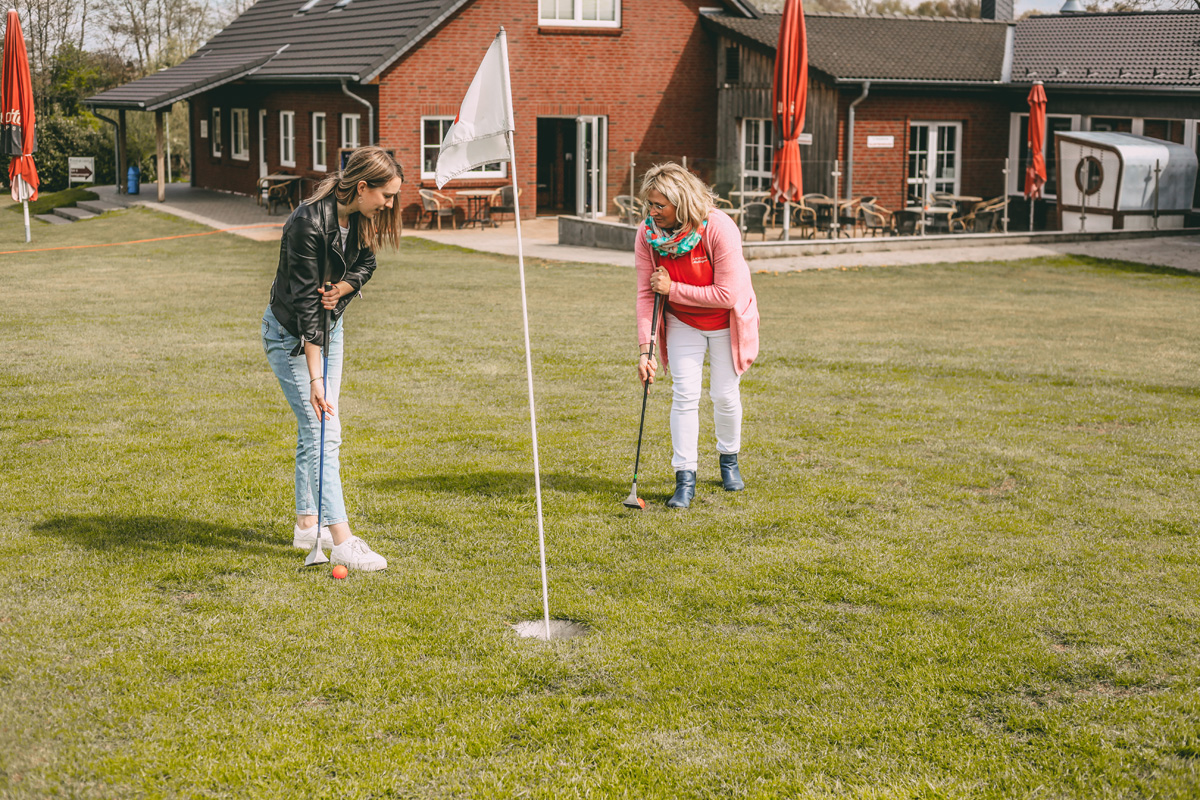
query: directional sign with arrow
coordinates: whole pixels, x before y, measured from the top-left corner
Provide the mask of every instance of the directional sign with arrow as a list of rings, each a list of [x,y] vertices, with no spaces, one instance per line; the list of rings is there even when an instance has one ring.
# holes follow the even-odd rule
[[[78,183],[91,183],[95,172],[94,157],[68,157],[69,180],[69,184]]]

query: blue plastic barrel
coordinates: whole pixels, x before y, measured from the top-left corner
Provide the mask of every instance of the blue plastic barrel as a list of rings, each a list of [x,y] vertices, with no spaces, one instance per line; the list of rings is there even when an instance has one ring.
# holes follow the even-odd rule
[[[128,170],[127,191],[129,195],[136,195],[140,194],[140,169],[136,164],[130,166]]]

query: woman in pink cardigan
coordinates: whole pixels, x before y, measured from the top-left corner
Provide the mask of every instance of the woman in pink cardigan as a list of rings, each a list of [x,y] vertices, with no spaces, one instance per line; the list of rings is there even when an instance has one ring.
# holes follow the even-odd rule
[[[710,360],[710,386],[722,484],[728,492],[745,488],[738,466],[741,432],[742,410],[739,387],[740,377],[755,359],[758,351],[758,310],[748,267],[743,256],[739,229],[729,216],[714,207],[712,191],[697,177],[676,163],[653,166],[644,176],[640,196],[648,204],[649,216],[638,230],[634,254],[638,278],[637,308],[640,380],[654,382],[658,364],[648,356],[652,315],[656,294],[666,298],[657,336],[664,365],[670,367],[674,398],[670,416],[676,488],[667,505],[674,508],[688,508],[695,494],[698,459],[699,411],[705,353]]]

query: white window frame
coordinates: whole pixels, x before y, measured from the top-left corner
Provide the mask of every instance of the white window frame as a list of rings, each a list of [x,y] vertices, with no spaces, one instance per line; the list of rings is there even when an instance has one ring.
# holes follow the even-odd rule
[[[1012,112],[1010,116],[1009,169],[1007,192],[1011,195],[1024,194],[1025,166],[1020,163],[1021,138],[1021,121],[1028,117],[1028,112]],[[1082,116],[1077,114],[1047,114],[1047,119],[1054,118],[1070,119],[1070,131],[1077,131],[1082,130]],[[1043,154],[1047,153],[1054,146],[1054,142],[1050,139],[1050,129],[1047,125],[1046,136],[1047,140],[1043,144]],[[1043,194],[1047,198],[1056,198],[1058,194]]]
[[[773,156],[775,148],[774,143],[773,120],[758,118],[743,118],[739,127],[739,155],[741,170],[744,180],[741,191],[763,191],[770,188],[772,178]],[[748,151],[752,148],[756,153],[759,169],[751,169],[747,164]],[[751,142],[751,137],[757,140]]]
[[[583,19],[584,0],[534,0],[538,7],[538,24],[543,27],[581,27],[604,28],[620,28],[622,15],[621,0],[612,0],[614,7],[614,20],[591,20]],[[551,17],[543,17],[543,4],[552,2],[556,7],[561,2],[572,2],[573,16],[569,19],[557,16]],[[590,2],[594,1],[598,4],[603,0],[585,0]]]
[[[361,114],[347,114],[340,115],[340,134],[341,148],[346,149],[353,149],[361,146]],[[352,131],[353,137],[349,136]]]
[[[961,121],[951,120],[912,120],[909,124],[904,147],[905,169],[907,173],[911,146],[912,128],[925,127],[932,133],[941,127],[951,127],[956,130],[954,155],[955,161],[954,178],[934,178],[930,181],[929,192],[942,191],[935,184],[939,183],[943,184],[952,181],[951,192],[956,195],[960,193],[961,181],[964,163],[963,125]],[[921,185],[920,176],[906,175],[906,193],[913,186]],[[926,149],[926,154],[937,156],[937,149]],[[927,157],[926,162],[928,169],[929,161]],[[930,146],[936,148],[936,142]]]
[[[327,116],[325,112],[313,112],[311,116],[312,166],[313,171],[327,172],[327,138],[326,134]]]
[[[426,123],[430,121],[436,121],[443,124],[439,126],[443,138],[447,129],[454,120],[453,116],[430,115],[420,117],[421,157],[421,178],[431,180],[436,177],[435,171],[425,171],[424,167],[427,149],[439,148],[441,144],[440,138],[435,142],[427,141],[425,137]],[[486,165],[471,170],[463,174],[458,178],[485,179],[507,178],[507,161],[498,163],[499,169],[485,169]]]
[[[247,108],[232,108],[231,113],[231,159],[243,161],[249,161],[250,156],[249,143],[249,116]]]
[[[218,158],[222,156],[223,150],[221,119],[221,107],[215,106],[210,109],[210,124],[209,128],[211,148],[211,155]]]
[[[295,111],[279,111],[279,126],[280,162],[281,166],[294,168],[296,164],[295,159]]]

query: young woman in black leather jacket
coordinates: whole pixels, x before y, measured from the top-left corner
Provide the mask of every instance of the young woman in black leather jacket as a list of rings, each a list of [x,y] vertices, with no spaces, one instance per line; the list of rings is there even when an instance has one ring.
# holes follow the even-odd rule
[[[400,234],[399,213],[394,201],[403,181],[402,169],[387,152],[377,147],[361,147],[350,156],[343,171],[328,176],[292,214],[284,226],[277,272],[262,323],[263,348],[298,422],[295,473],[296,524],[293,533],[293,546],[308,551],[320,535],[323,547],[332,547],[331,562],[370,572],[386,568],[388,562],[350,532],[341,485],[339,463],[341,430],[337,407],[341,378],[344,310],[375,271],[375,251],[380,245],[397,246]],[[321,419],[325,415],[324,475],[321,490],[321,519],[317,520]],[[326,309],[332,312],[327,343],[322,322]],[[327,348],[328,372],[324,373],[322,347]],[[322,288],[325,281],[333,284],[329,290]]]

